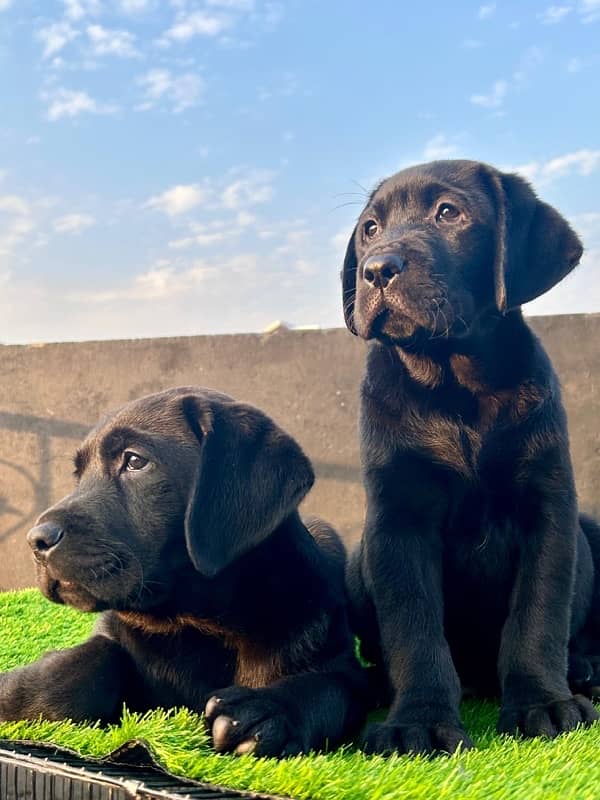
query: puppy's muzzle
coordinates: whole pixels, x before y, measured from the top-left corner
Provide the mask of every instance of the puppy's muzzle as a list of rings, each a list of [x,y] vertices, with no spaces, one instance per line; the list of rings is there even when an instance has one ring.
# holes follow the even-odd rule
[[[28,533],[26,537],[36,559],[40,561],[45,561],[56,549],[64,537],[64,530],[58,523],[49,521],[35,526]]]
[[[370,257],[364,262],[362,276],[365,283],[371,287],[378,288],[385,290],[390,283],[401,273],[406,269],[406,262],[396,254],[392,253],[381,253]]]

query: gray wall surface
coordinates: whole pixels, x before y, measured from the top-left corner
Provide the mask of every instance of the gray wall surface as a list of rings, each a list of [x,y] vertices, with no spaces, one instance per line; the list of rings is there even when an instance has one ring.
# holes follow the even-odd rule
[[[350,545],[361,533],[365,500],[360,480],[357,438],[358,389],[366,345],[343,329],[319,331],[279,331],[269,334],[52,344],[33,346],[0,346],[0,591],[34,584],[34,574],[24,535],[40,512],[69,491],[72,486],[72,455],[76,446],[100,415],[131,399],[174,385],[201,385],[216,388],[262,408],[297,438],[316,467],[317,481],[302,509],[308,513],[317,513],[334,524]],[[572,448],[582,508],[600,513],[600,419],[597,411],[600,398],[600,315],[573,315],[529,320],[547,347],[561,379],[569,417]]]

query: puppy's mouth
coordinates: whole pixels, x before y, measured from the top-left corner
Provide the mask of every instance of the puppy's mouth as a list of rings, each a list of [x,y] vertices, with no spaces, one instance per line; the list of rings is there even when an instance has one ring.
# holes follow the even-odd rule
[[[109,565],[103,564],[81,565],[75,578],[70,569],[58,569],[55,565],[36,560],[36,569],[39,588],[48,599],[56,603],[68,605],[83,611],[101,611],[109,609],[136,609],[145,604],[152,605],[163,600],[163,592],[157,591],[159,586],[154,586],[151,593],[143,580],[143,576],[128,569],[116,570]]]
[[[375,295],[370,297],[364,305],[362,312],[359,310],[355,317],[357,333],[366,340],[375,339],[385,341],[393,341],[398,343],[411,341],[420,326],[420,322],[415,313],[403,302],[397,299],[391,304],[382,292]]]
[[[106,610],[109,605],[95,597],[84,587],[75,581],[63,580],[53,577],[46,570],[38,573],[38,584],[41,591],[47,598],[53,602],[70,606],[85,612],[96,612]]]

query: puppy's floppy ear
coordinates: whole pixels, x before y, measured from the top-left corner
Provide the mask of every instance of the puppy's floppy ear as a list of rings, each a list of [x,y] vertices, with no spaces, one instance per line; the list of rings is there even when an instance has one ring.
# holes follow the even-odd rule
[[[497,239],[494,272],[496,306],[502,312],[519,306],[545,293],[562,279],[579,263],[583,250],[580,240],[563,217],[553,207],[538,199],[534,191],[527,181],[515,174],[506,174],[490,169],[490,175],[497,205]]]
[[[342,296],[344,317],[347,328],[355,335],[358,335],[354,323],[354,310],[356,290],[357,270],[357,259],[355,247],[355,238],[357,227],[356,225],[350,237],[345,255],[343,267],[341,275],[343,292]]]
[[[187,549],[196,569],[208,577],[212,577],[268,537],[283,520],[293,512],[315,481],[312,466],[297,443],[262,412],[250,406],[232,401],[210,400],[194,395],[182,399],[184,414],[201,448],[200,458],[186,513],[185,530]]]

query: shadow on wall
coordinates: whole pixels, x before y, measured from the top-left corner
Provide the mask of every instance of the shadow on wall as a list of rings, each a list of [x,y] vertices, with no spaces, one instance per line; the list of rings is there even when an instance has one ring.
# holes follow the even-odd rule
[[[39,513],[51,504],[53,495],[52,468],[52,438],[80,440],[87,434],[89,427],[77,423],[28,415],[0,412],[0,429],[17,432],[24,431],[35,432],[37,457],[30,468],[4,457],[0,457],[0,543],[6,540],[19,529],[28,528],[32,525]],[[11,487],[11,496],[21,498],[18,503],[7,496],[8,487]]]

